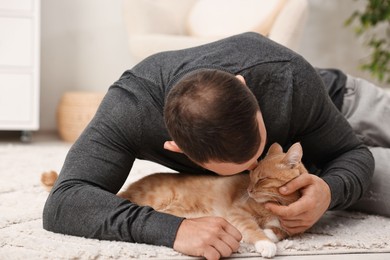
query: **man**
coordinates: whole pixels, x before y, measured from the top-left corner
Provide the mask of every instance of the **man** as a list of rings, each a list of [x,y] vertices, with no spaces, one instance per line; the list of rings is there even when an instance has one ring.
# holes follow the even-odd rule
[[[182,253],[214,259],[229,255],[238,248],[241,234],[224,219],[213,217],[185,219],[157,212],[148,207],[141,207],[115,196],[125,181],[136,158],[154,161],[180,172],[209,173],[224,175],[235,174],[253,168],[272,143],[277,142],[286,149],[293,143],[299,141],[303,147],[305,164],[313,174],[297,178],[280,189],[281,193],[290,193],[301,189],[302,198],[288,207],[268,204],[268,208],[280,217],[281,223],[291,234],[303,232],[314,224],[327,209],[345,209],[356,203],[369,187],[374,168],[374,160],[369,150],[356,135],[340,111],[351,109],[348,117],[355,118],[355,99],[351,99],[348,106],[343,105],[347,91],[355,86],[356,80],[336,70],[316,70],[297,54],[255,33],[246,33],[212,43],[189,49],[153,55],[126,72],[109,90],[94,118],[69,152],[60,175],[46,203],[43,216],[44,228],[51,231],[80,236],[102,239],[127,241],[169,246]],[[388,105],[388,99],[381,95],[382,106]],[[381,113],[381,122],[390,115]]]

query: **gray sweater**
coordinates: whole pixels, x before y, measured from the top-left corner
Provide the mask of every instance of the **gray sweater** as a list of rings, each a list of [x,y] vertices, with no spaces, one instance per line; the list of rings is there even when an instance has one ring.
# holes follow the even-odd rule
[[[295,142],[301,142],[304,153],[304,161],[312,173],[324,178],[331,190],[331,209],[342,209],[349,206],[361,197],[368,186],[373,172],[374,162],[369,150],[357,139],[350,126],[339,111],[342,105],[342,97],[346,75],[336,70],[316,70],[299,55],[255,33],[246,33],[198,47],[153,55],[126,72],[109,89],[94,118],[68,153],[59,178],[49,196],[43,212],[43,227],[50,231],[98,239],[115,240],[172,246],[182,218],[158,212],[149,207],[141,207],[115,195],[124,183],[136,158],[153,161],[181,172],[203,173],[208,172],[193,163],[184,155],[162,149],[164,142],[170,139],[163,121],[163,109],[166,95],[177,80],[190,71],[202,68],[212,68],[243,75],[257,99],[261,109],[267,130],[266,152],[272,143],[277,142],[286,148]]]

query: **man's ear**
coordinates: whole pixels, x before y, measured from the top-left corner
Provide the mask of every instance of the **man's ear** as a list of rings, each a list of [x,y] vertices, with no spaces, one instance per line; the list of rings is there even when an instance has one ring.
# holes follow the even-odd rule
[[[164,144],[164,149],[174,152],[179,153],[183,153],[182,151],[177,145],[174,141],[166,141]]]
[[[245,86],[246,84],[246,82],[243,76],[241,75],[236,75],[235,77],[241,81]]]

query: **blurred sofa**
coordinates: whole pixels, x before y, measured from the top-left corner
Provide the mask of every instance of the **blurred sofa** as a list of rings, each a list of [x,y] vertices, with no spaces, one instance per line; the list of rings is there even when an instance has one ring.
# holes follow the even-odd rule
[[[137,62],[154,53],[169,50],[181,49],[200,45],[239,33],[249,31],[254,31],[260,33],[281,44],[293,50],[298,49],[307,16],[308,8],[307,0],[123,0],[123,12],[127,33],[130,53]]]

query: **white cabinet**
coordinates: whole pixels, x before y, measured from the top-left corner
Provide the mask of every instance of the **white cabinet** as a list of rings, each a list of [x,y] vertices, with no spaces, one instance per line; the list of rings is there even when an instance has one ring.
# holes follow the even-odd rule
[[[39,89],[40,33],[40,0],[0,0],[0,130],[16,130],[27,131],[38,130],[39,126]]]

